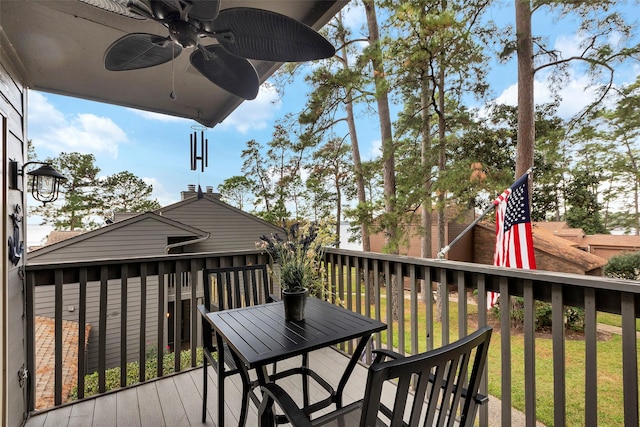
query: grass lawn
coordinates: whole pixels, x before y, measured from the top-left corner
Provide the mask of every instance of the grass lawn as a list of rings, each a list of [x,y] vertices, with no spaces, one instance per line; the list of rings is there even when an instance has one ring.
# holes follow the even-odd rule
[[[619,426],[624,424],[622,384],[622,336],[612,335],[607,340],[599,341],[597,346],[598,396],[598,417],[597,424],[601,426]],[[566,412],[567,426],[585,426],[584,411],[585,380],[584,374],[585,342],[579,339],[566,339],[565,343],[566,395]],[[553,359],[551,338],[542,337],[536,338],[536,418],[547,426],[553,426],[553,410],[554,406],[553,385]],[[516,408],[524,412],[524,337],[517,333],[511,336],[512,369],[512,404]],[[499,331],[494,330],[489,351],[488,367],[489,375],[489,393],[497,397],[501,398],[501,344]],[[418,347],[420,352],[426,350],[426,316],[425,304],[418,302]],[[449,307],[450,327],[450,342],[458,339],[457,332],[458,304],[452,302]],[[408,354],[411,350],[410,331],[411,317],[409,304],[405,300],[405,350]],[[439,347],[442,342],[442,331],[440,322],[433,325],[434,347]],[[604,323],[620,321],[617,316],[599,313],[598,321]],[[381,309],[382,321],[386,323],[386,297],[381,295]],[[468,305],[469,316],[475,321],[477,306]],[[394,324],[394,348],[398,345],[398,327]],[[386,332],[382,332],[382,340],[386,342]]]

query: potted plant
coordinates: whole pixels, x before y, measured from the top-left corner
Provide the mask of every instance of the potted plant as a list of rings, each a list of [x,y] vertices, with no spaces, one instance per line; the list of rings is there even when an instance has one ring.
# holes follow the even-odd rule
[[[273,271],[274,267],[279,268],[280,283],[285,311],[285,319],[299,321],[304,319],[304,311],[307,295],[314,294],[315,287],[319,285],[320,277],[320,262],[323,252],[322,244],[317,240],[318,234],[318,228],[314,223],[304,226],[297,221],[290,226],[284,228],[284,238],[278,234],[264,235],[260,237],[259,247],[269,254]]]

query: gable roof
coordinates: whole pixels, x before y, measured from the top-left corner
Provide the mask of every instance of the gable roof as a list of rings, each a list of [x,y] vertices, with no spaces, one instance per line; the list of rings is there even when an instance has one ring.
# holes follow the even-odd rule
[[[154,211],[157,214],[171,217],[171,212],[198,202],[202,200],[210,202],[220,208],[227,209],[231,213],[241,215],[254,221],[256,221],[267,227],[272,228],[274,232],[283,232],[282,228],[260,218],[235,207],[219,199],[219,196],[214,193],[203,193],[202,197],[198,199],[198,196],[188,197],[185,199],[158,209]]]
[[[207,232],[179,222],[173,219],[161,216],[153,212],[147,212],[131,218],[107,225],[102,227],[56,243],[35,250],[30,253],[29,259],[32,261],[47,254],[64,250],[72,252],[71,247],[75,246],[79,246],[84,242],[97,239],[111,233],[136,226],[146,222],[152,224],[145,227],[149,228],[161,226],[165,233],[178,233],[184,236],[203,237],[208,236]],[[162,239],[162,246],[166,246],[166,239]],[[93,258],[100,257],[98,250]],[[76,257],[79,256],[76,252]],[[105,253],[107,248],[105,246]]]
[[[535,249],[543,251],[550,255],[564,260],[578,266],[583,270],[587,272],[600,268],[607,264],[607,260],[603,258],[576,248],[572,242],[562,237],[557,236],[552,232],[546,229],[538,227],[532,227],[532,232]]]

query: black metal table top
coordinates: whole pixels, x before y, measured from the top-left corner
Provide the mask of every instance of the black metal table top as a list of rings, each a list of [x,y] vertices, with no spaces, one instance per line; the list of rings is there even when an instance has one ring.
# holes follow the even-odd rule
[[[248,367],[253,368],[309,352],[352,339],[359,338],[386,329],[386,324],[313,297],[307,299],[304,321],[297,322],[285,321],[283,303],[279,302],[208,313],[207,317],[213,328]]]

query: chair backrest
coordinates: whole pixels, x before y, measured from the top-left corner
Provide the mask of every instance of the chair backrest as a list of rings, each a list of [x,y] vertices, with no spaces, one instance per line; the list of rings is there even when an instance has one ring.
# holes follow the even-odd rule
[[[369,426],[376,425],[376,418],[381,414],[388,418],[390,426],[402,426],[404,421],[410,426],[473,426],[478,404],[478,389],[486,361],[492,328],[484,327],[470,335],[446,346],[420,354],[388,361],[376,362],[370,366],[363,404],[361,426]],[[386,380],[395,380],[397,385],[394,403],[385,404],[381,401],[383,384]],[[413,378],[415,378],[414,393],[409,393]]]
[[[271,302],[267,266],[263,264],[245,266],[212,268],[203,270],[204,295],[204,304],[207,310],[223,310],[266,303]]]

